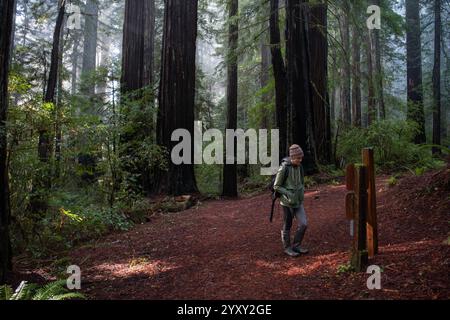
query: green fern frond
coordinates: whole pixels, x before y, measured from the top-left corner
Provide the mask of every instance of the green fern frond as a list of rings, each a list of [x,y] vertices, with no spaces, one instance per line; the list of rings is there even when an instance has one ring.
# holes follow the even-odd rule
[[[80,299],[86,299],[86,298],[83,294],[74,292],[68,292],[70,293],[61,294],[53,296],[50,300],[63,300]]]
[[[23,280],[17,289],[16,289],[15,293],[11,296],[9,300],[30,300],[32,297],[37,288],[37,285],[33,284],[29,284],[28,282],[24,281]]]
[[[59,280],[50,283],[41,288],[35,284],[30,284],[23,280],[14,293],[12,287],[5,285],[0,287],[0,300],[59,300],[82,299],[87,299],[84,295],[78,292],[70,292],[66,287],[66,280]]]
[[[50,300],[54,297],[58,295],[65,294],[67,291],[65,287],[66,283],[66,280],[59,280],[50,283],[46,285],[42,288],[38,289],[36,293],[33,297],[32,300]]]
[[[4,285],[2,286],[0,286],[0,300],[4,301],[5,300],[10,300],[10,299],[13,294],[13,290],[10,286]]]

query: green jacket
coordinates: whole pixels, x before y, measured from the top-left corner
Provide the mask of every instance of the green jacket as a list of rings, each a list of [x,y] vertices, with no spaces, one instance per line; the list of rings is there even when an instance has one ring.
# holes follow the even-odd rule
[[[280,205],[292,208],[296,208],[300,207],[304,200],[304,173],[303,166],[301,165],[297,167],[292,166],[289,159],[284,159],[279,169],[276,176],[274,184],[274,190],[281,195],[280,200]],[[286,175],[286,170],[288,170],[288,174]]]

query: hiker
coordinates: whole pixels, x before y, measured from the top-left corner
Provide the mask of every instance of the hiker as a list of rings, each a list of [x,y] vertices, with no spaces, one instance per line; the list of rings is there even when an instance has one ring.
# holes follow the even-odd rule
[[[283,160],[276,176],[273,188],[276,192],[280,194],[280,203],[283,209],[283,229],[281,232],[282,241],[284,248],[284,252],[291,257],[296,257],[302,254],[308,253],[307,249],[301,246],[307,227],[307,218],[303,203],[304,199],[304,171],[301,163],[305,154],[299,145],[294,144],[289,149],[289,157]],[[298,224],[292,247],[291,242],[290,232],[294,216]]]

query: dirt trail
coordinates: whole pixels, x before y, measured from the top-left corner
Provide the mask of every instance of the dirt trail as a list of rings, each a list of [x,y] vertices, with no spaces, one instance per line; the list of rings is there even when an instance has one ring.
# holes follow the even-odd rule
[[[94,246],[81,247],[72,252],[70,260],[82,268],[83,291],[91,298],[98,299],[330,299],[429,298],[446,299],[450,297],[448,273],[449,246],[441,243],[446,238],[447,226],[438,225],[432,233],[428,228],[412,233],[406,231],[410,227],[403,220],[391,220],[396,213],[387,208],[385,201],[386,179],[378,179],[377,187],[380,192],[378,197],[380,240],[380,254],[372,263],[383,267],[382,290],[371,291],[366,288],[367,274],[336,273],[338,266],[347,263],[350,243],[349,226],[345,218],[343,202],[346,191],[344,186],[321,186],[306,193],[305,204],[310,225],[304,243],[310,250],[310,254],[294,259],[283,255],[280,237],[281,219],[281,210],[277,208],[274,223],[269,223],[270,196],[264,194],[252,198],[233,201],[210,201],[186,211],[157,217],[147,224],[138,226],[129,232],[111,235],[103,239]]]

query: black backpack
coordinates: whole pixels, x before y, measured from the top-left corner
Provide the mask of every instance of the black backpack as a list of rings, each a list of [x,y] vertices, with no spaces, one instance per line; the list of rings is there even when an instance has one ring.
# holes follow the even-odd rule
[[[274,209],[276,200],[278,198],[282,195],[280,194],[274,190],[274,186],[277,174],[274,175],[272,175],[271,182],[269,186],[269,190],[271,191],[272,197],[272,203],[270,215],[270,222],[274,221],[273,220]],[[281,165],[291,166],[290,158],[284,158],[282,161]],[[287,178],[289,174],[289,170],[285,170],[285,175],[283,179],[283,183]]]

